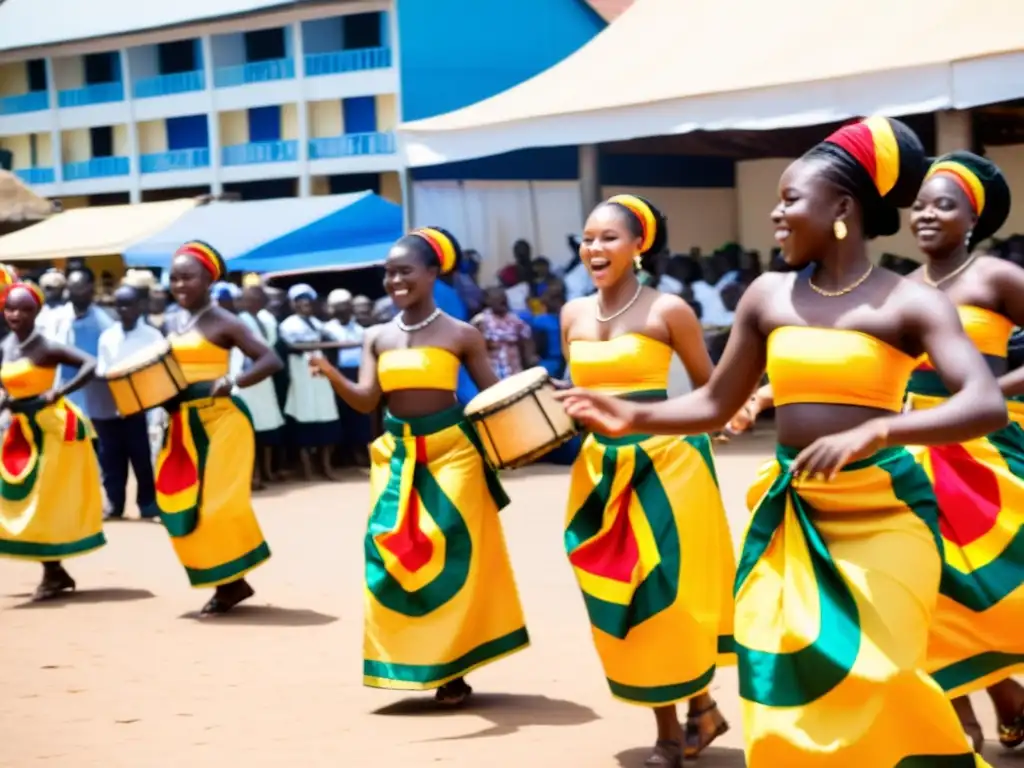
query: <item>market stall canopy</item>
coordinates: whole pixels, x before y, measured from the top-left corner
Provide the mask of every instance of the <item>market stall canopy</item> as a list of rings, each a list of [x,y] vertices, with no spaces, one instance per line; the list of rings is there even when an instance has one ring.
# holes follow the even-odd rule
[[[36,194],[14,174],[7,171],[0,170],[0,224],[9,223],[17,223],[41,221],[49,216],[57,210],[55,206],[51,201]]]
[[[828,123],[868,114],[906,115],[1001,102],[1024,96],[1024,34],[1020,0],[868,0],[842,3],[812,3],[806,0],[755,3],[744,0],[638,0],[624,14],[574,54],[535,77],[493,97],[448,114],[401,125],[400,133],[408,164],[422,166],[492,155],[529,147],[598,143],[703,130],[763,130]]]
[[[353,268],[382,262],[391,244],[402,235],[402,208],[366,190],[351,194],[241,202],[215,202],[189,213],[164,230],[128,249],[124,255],[128,266],[168,267],[174,252],[183,242],[195,239],[207,242],[216,248],[227,262],[229,271],[277,271],[311,269],[326,267]]]
[[[190,198],[168,201],[128,205],[100,206],[68,210],[52,216],[46,220],[22,230],[0,237],[0,262],[5,263],[122,254],[127,247],[163,229],[196,207],[200,199]]]

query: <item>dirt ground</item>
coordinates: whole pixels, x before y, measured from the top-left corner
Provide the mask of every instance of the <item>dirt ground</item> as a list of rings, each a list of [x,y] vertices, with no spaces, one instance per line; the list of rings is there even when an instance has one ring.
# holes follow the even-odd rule
[[[209,593],[191,590],[160,525],[130,521],[108,524],[108,547],[67,564],[82,590],[73,597],[39,607],[25,604],[40,575],[36,564],[0,560],[0,765],[122,768],[234,766],[473,766],[551,768],[639,768],[654,740],[653,719],[647,711],[611,700],[591,643],[583,606],[562,549],[561,531],[568,478],[566,469],[536,468],[505,475],[513,505],[502,513],[532,639],[532,648],[471,675],[478,696],[474,708],[458,713],[436,712],[429,696],[376,691],[361,687],[361,546],[368,501],[368,482],[356,473],[344,484],[290,485],[257,496],[256,509],[275,556],[251,577],[258,596],[232,616],[200,623],[194,615]],[[719,451],[719,472],[733,529],[738,536],[745,520],[744,491],[771,447],[768,436],[748,438]],[[733,728],[699,763],[709,768],[743,767],[735,672],[728,669],[717,676],[713,691]],[[1024,754],[1005,758],[995,742],[991,707],[982,695],[976,705],[990,741],[986,751],[994,766],[1024,766]]]

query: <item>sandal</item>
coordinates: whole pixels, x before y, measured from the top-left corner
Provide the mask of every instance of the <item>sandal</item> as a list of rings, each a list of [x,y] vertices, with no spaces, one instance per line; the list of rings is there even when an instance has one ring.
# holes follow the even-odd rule
[[[225,614],[237,605],[255,594],[251,586],[244,579],[225,586],[230,588],[218,587],[214,595],[204,606],[199,613],[201,617]]]
[[[61,567],[46,571],[43,579],[32,596],[32,602],[39,602],[52,599],[67,591],[74,592],[76,588],[76,581]]]
[[[658,739],[650,756],[643,763],[644,768],[683,768],[683,755],[681,745],[678,740]]]
[[[1001,745],[1007,749],[1014,749],[1024,743],[1024,712],[1015,718],[1011,723],[1007,724],[999,723],[998,728],[998,738]]]
[[[473,692],[472,688],[467,684],[463,678],[458,678],[444,684],[437,689],[435,696],[435,701],[440,704],[450,707],[457,707],[463,705]]]
[[[730,726],[718,711],[717,703],[712,703],[709,707],[688,716],[685,731],[685,748],[684,755],[686,759],[695,759],[720,736],[728,732]]]

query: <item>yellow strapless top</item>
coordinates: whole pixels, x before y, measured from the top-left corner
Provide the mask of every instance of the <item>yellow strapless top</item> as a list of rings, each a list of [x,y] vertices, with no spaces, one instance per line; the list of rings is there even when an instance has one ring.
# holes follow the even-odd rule
[[[220,347],[207,339],[198,332],[193,330],[179,335],[173,334],[168,337],[168,341],[181,368],[186,381],[190,384],[213,381],[226,375],[229,370],[230,350]]]
[[[413,347],[385,351],[378,357],[378,377],[381,389],[385,393],[401,390],[414,389],[434,389],[454,392],[457,388],[459,371],[461,363],[458,357],[450,351],[436,347]]]
[[[909,378],[916,365],[915,359],[879,339],[858,331],[799,326],[781,326],[769,335],[767,346],[767,371],[776,406],[798,403],[842,404],[882,409],[897,412],[901,410]]]
[[[1015,324],[1007,318],[994,311],[968,305],[957,306],[957,311],[967,335],[983,355],[1005,358],[1007,354],[1008,344]]]
[[[22,399],[38,396],[52,389],[56,379],[57,367],[49,368],[37,366],[26,356],[12,362],[4,362],[0,370],[0,381],[12,399]]]
[[[667,390],[670,364],[674,352],[669,345],[638,333],[629,333],[605,341],[593,340],[572,340],[569,345],[569,367],[571,379],[575,386],[616,394]]]

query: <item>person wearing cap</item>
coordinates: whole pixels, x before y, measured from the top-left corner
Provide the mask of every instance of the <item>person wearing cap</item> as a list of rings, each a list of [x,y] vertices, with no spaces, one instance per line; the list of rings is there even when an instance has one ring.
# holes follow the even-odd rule
[[[288,356],[289,387],[284,412],[287,418],[287,441],[298,449],[305,479],[312,479],[312,452],[318,452],[320,471],[330,480],[338,479],[332,465],[333,449],[340,439],[340,421],[334,393],[326,379],[314,376],[310,371],[308,361],[310,356],[323,354],[315,347],[329,341],[322,322],[314,315],[318,294],[309,284],[296,284],[287,291],[293,311],[280,325],[279,332],[282,340],[291,347]]]
[[[350,381],[357,382],[362,353],[362,346],[366,331],[354,318],[352,293],[344,289],[335,289],[328,295],[327,306],[332,318],[325,324],[325,330],[329,337],[340,343],[355,345],[338,349],[338,369]],[[337,398],[339,414],[341,421],[341,447],[345,458],[361,466],[368,466],[366,447],[371,439],[369,418],[348,406],[341,398]]]
[[[285,423],[272,376],[252,386],[238,391],[238,397],[243,400],[252,416],[257,443],[257,460],[254,465],[253,488],[259,490],[277,479],[273,471],[273,449],[282,443]],[[269,347],[274,348],[278,345],[278,328],[276,320],[266,308],[268,300],[258,275],[248,274],[243,280],[238,317],[256,337],[262,338]],[[248,368],[244,356],[236,355],[232,360],[232,371],[237,374]]]

